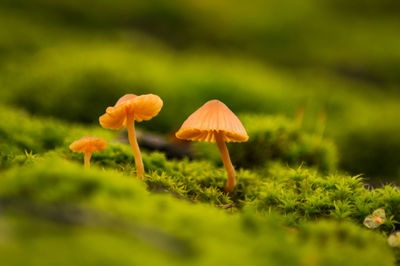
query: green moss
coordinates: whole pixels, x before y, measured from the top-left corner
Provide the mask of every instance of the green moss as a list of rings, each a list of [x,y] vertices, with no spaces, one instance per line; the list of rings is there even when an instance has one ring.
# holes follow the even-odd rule
[[[82,166],[74,164],[58,159],[45,159],[28,167],[14,168],[4,173],[0,179],[0,200],[2,208],[0,252],[3,264],[18,265],[29,261],[29,265],[55,264],[60,265],[76,265],[121,264],[194,265],[246,264],[257,265],[296,265],[317,262],[324,265],[365,265],[393,265],[394,258],[383,237],[377,234],[347,223],[325,222],[305,224],[297,230],[280,227],[281,218],[275,214],[264,217],[257,215],[252,208],[246,208],[242,212],[233,215],[209,205],[195,204],[163,194],[149,194],[142,183],[133,178],[114,171],[91,169],[83,171]]]
[[[167,160],[163,153],[143,153],[143,159],[147,174],[145,182],[149,191],[163,191],[188,200],[204,202],[237,211],[247,205],[254,205],[261,211],[277,210],[288,217],[288,223],[295,224],[304,219],[313,219],[321,217],[333,217],[340,220],[352,219],[361,224],[363,219],[376,208],[385,208],[389,217],[393,216],[380,228],[389,233],[400,219],[400,202],[398,189],[388,186],[370,191],[365,188],[360,178],[338,174],[326,176],[305,166],[296,170],[284,167],[272,162],[277,160],[283,162],[305,161],[317,166],[332,164],[327,158],[322,164],[315,163],[315,158],[323,160],[319,153],[334,154],[329,148],[313,150],[304,149],[300,154],[306,154],[306,156],[291,157],[297,147],[308,146],[308,138],[319,140],[322,147],[324,142],[316,136],[306,134],[293,123],[285,119],[249,115],[242,118],[253,138],[248,144],[238,144],[230,146],[232,158],[245,158],[253,153],[261,153],[260,158],[267,158],[269,163],[256,171],[238,170],[237,177],[239,183],[230,197],[223,192],[226,176],[225,170],[208,161]],[[77,127],[51,120],[33,117],[11,108],[1,107],[0,116],[10,121],[0,126],[3,149],[0,154],[2,168],[33,163],[41,158],[37,153],[47,151],[48,157],[61,154],[65,158],[82,163],[82,154],[72,153],[67,146],[75,139],[94,132],[97,136],[111,137],[108,131],[100,129]],[[117,170],[128,175],[134,175],[135,171],[133,154],[129,146],[124,144],[109,144],[106,151],[93,153],[92,165]]]
[[[162,153],[143,153],[143,159],[147,173],[145,181],[148,190],[153,192],[166,193],[194,202],[203,202],[238,213],[244,206],[253,206],[262,213],[268,213],[272,210],[280,213],[285,217],[285,223],[296,226],[305,220],[313,220],[323,218],[352,221],[361,225],[365,217],[378,208],[384,208],[389,219],[378,229],[388,233],[392,232],[400,220],[400,191],[395,187],[390,186],[369,190],[360,176],[352,176],[341,174],[323,175],[315,169],[311,169],[304,166],[294,169],[290,168],[279,163],[273,163],[261,170],[256,171],[242,170],[237,171],[237,186],[229,196],[222,191],[226,180],[226,173],[223,167],[217,167],[212,163],[208,161],[167,160]],[[118,169],[123,173],[134,176],[133,155],[128,145],[112,144],[106,151],[94,156],[93,160],[95,164],[107,168]],[[112,162],[112,157],[120,163]],[[75,160],[82,161],[81,157]]]
[[[57,148],[68,149],[69,144],[78,139],[84,136],[93,135],[104,138],[108,140],[112,138],[113,134],[98,127],[84,127],[77,125],[64,123],[57,120],[29,115],[29,114],[18,109],[13,108],[0,105],[0,121],[4,121],[0,126],[0,168],[4,168],[10,166],[14,160],[17,163],[22,161],[26,154],[34,154],[43,153]]]
[[[106,106],[113,104],[124,93],[157,93],[169,104],[146,128],[164,132],[175,130],[188,115],[207,100],[218,97],[236,112],[259,112],[292,115],[298,106],[306,105],[305,126],[313,129],[318,112],[328,113],[327,132],[337,143],[343,159],[341,166],[355,174],[362,171],[371,176],[397,178],[398,172],[400,143],[396,137],[400,132],[398,124],[399,102],[398,86],[400,82],[398,73],[400,52],[399,37],[395,33],[400,24],[393,17],[395,8],[392,0],[370,2],[357,9],[354,0],[350,5],[345,1],[328,0],[323,6],[317,0],[309,0],[305,3],[294,3],[290,0],[276,1],[266,4],[257,0],[233,5],[229,1],[198,3],[183,1],[174,2],[162,0],[145,3],[118,1],[111,4],[104,0],[95,4],[62,0],[52,3],[47,0],[18,1],[4,0],[0,4],[0,16],[3,22],[0,29],[4,33],[0,43],[0,57],[3,63],[0,69],[1,101],[15,104],[34,113],[54,116],[68,120],[95,123]]]
[[[4,102],[11,103],[37,114],[55,116],[62,119],[90,123],[97,123],[98,116],[104,112],[106,106],[113,105],[124,93],[133,93],[137,94],[154,93],[160,96],[168,105],[150,122],[139,125],[155,131],[170,132],[178,128],[185,118],[208,100],[217,98],[224,102],[235,112],[249,112],[293,115],[298,107],[307,102],[304,124],[307,129],[314,129],[319,112],[325,112],[328,116],[326,133],[336,140],[340,140],[338,150],[348,153],[342,165],[356,173],[363,169],[367,169],[369,174],[379,175],[380,164],[388,168],[384,176],[397,175],[396,160],[391,158],[398,158],[399,142],[393,136],[398,135],[399,129],[396,115],[399,111],[398,97],[394,95],[382,95],[372,87],[363,83],[350,83],[324,72],[316,74],[302,73],[294,76],[265,67],[258,62],[245,60],[238,56],[227,62],[224,57],[213,54],[178,53],[137,33],[133,35],[134,43],[122,37],[112,41],[88,41],[80,35],[46,49],[41,49],[33,56],[24,58],[24,65],[13,65],[0,72],[0,79],[6,89],[2,98]],[[332,167],[332,161],[327,165],[322,164],[332,155],[322,152],[331,148],[322,146],[316,138],[304,139],[306,146],[293,147],[291,157],[308,156],[299,152],[309,149],[309,153],[319,151],[326,160],[313,157],[308,161],[315,161],[325,168]],[[354,138],[347,134],[351,132],[362,135],[366,134],[369,139],[367,143],[354,142]],[[380,153],[382,136],[374,133],[377,127],[387,141],[384,153]],[[370,144],[371,149],[367,154],[364,146]],[[68,108],[65,107],[65,99],[75,99],[68,101]],[[130,62],[136,62],[133,70]],[[353,167],[353,161],[361,167]],[[352,156],[360,153],[364,156]],[[384,114],[387,119],[380,119]]]
[[[366,216],[370,214],[376,209],[381,208],[385,209],[387,217],[391,217],[379,229],[388,233],[394,230],[400,218],[398,209],[400,206],[400,192],[397,187],[387,185],[381,188],[368,190],[359,176],[335,175],[324,176],[314,171],[304,168],[292,169],[277,165],[269,170],[268,179],[261,185],[260,193],[257,198],[250,203],[262,212],[268,212],[272,209],[280,212],[285,215],[289,215],[288,223],[293,223],[293,219],[299,221],[306,219],[314,219],[324,217],[331,217],[340,220],[349,220],[361,224]]]
[[[360,231],[360,228],[350,223],[340,223],[336,224],[329,221],[323,221],[316,223],[309,223],[302,227],[300,234],[302,239],[305,239],[303,243],[304,245],[305,259],[304,263],[307,265],[339,265],[346,264],[357,265],[365,263],[369,265],[373,265],[373,262],[364,261],[365,258],[357,257],[353,256],[359,249],[363,249],[369,247],[370,257],[378,257],[383,253],[376,249],[375,241],[379,241],[380,237],[379,235],[372,235],[365,230]],[[343,243],[351,243],[351,247],[343,247]],[[389,261],[378,262],[378,264],[392,263]],[[313,248],[313,244],[317,246],[317,249]],[[363,260],[360,263],[359,259]]]
[[[226,174],[225,169],[216,166],[211,162],[203,160],[202,161],[176,160],[167,160],[163,153],[156,152],[148,153],[143,151],[142,155],[146,173],[146,177],[145,181],[150,191],[173,193],[175,196],[193,201],[207,202],[216,205],[224,205],[236,202],[234,206],[241,206],[240,201],[255,197],[254,190],[258,183],[259,176],[255,173],[244,170],[238,170],[238,183],[234,192],[230,197],[223,192],[224,185],[226,181]],[[105,151],[93,153],[91,164],[110,169],[115,169],[129,175],[135,175],[134,159],[132,151],[129,145],[121,144],[109,144]],[[81,163],[83,155],[74,153],[68,150],[63,150],[64,157]]]
[[[399,172],[399,96],[396,90],[399,84],[399,35],[395,33],[400,23],[394,19],[396,9],[391,1],[331,0],[321,4],[316,0],[295,3],[289,0],[262,2],[197,1],[95,1],[3,0],[0,4],[0,60],[0,102],[17,106],[34,114],[52,116],[72,122],[68,123],[32,115],[10,107],[0,106],[0,256],[2,265],[315,265],[394,265],[394,255],[384,241],[387,234],[400,228],[400,193],[398,187],[388,185],[375,189],[368,187],[362,178],[335,172],[338,156],[341,168],[355,173],[396,178]],[[164,99],[165,105],[159,116],[142,126],[155,131],[169,133],[177,129],[187,116],[207,100],[217,98],[224,102],[235,112],[256,112],[241,117],[250,135],[249,143],[230,145],[232,158],[238,169],[238,184],[233,193],[228,196],[222,191],[226,178],[216,146],[207,144],[201,146],[199,160],[167,160],[162,153],[142,153],[147,175],[143,183],[135,179],[134,159],[129,145],[112,143],[106,151],[93,153],[91,170],[82,170],[82,155],[70,152],[67,145],[84,135],[94,135],[112,140],[116,135],[99,127],[83,127],[73,122],[97,123],[98,117],[124,93],[133,93],[157,93]],[[378,208],[383,208],[387,216],[386,222],[373,232],[361,225],[364,218]],[[299,106],[305,106],[304,129],[289,119],[264,114],[283,114],[291,117]],[[327,115],[326,133],[338,143],[339,156],[331,142],[323,137],[324,127],[316,117],[322,113]]]
[[[298,166],[303,163],[308,166],[313,166],[322,171],[327,172],[335,170],[338,158],[336,148],[332,142],[323,138],[320,134],[311,134],[304,130],[298,122],[282,117],[249,114],[247,115],[241,115],[240,118],[246,129],[250,137],[248,142],[230,145],[230,151],[232,159],[237,166],[248,167],[262,166],[273,161],[279,161],[294,166]]]

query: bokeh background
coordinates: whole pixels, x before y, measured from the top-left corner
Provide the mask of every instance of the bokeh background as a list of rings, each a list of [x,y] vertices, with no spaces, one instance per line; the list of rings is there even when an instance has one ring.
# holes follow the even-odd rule
[[[302,126],[309,132],[323,135],[336,143],[338,149],[339,169],[354,174],[363,173],[373,182],[400,181],[400,2],[393,0],[284,0],[214,1],[154,0],[148,1],[102,0],[92,1],[70,0],[1,0],[0,8],[0,103],[24,109],[32,114],[80,123],[97,124],[99,115],[125,93],[157,93],[164,101],[164,107],[158,118],[139,126],[149,131],[167,135],[177,130],[186,117],[208,100],[216,98],[224,102],[236,113],[279,114],[295,120],[302,116]]]

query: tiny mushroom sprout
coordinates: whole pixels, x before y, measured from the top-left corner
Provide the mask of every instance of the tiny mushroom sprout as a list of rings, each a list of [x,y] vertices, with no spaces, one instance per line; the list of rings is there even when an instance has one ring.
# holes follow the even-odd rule
[[[90,161],[92,152],[98,151],[102,151],[106,149],[107,143],[104,139],[99,138],[90,136],[86,136],[72,143],[69,147],[72,151],[77,152],[84,153],[84,162],[85,168],[89,168],[90,166]]]
[[[139,96],[132,94],[126,94],[118,100],[115,105],[106,109],[106,113],[99,118],[99,121],[102,127],[112,129],[119,129],[123,126],[127,128],[129,141],[133,151],[138,180],[144,176],[144,167],[135,132],[135,121],[140,122],[144,120],[150,120],[159,113],[163,105],[163,102],[159,96],[152,94],[141,95]]]
[[[176,133],[176,138],[187,140],[197,141],[216,142],[221,154],[224,166],[227,172],[228,178],[225,188],[226,193],[232,192],[236,184],[236,177],[235,170],[231,162],[228,150],[225,142],[246,142],[249,138],[243,125],[234,113],[223,103],[217,100],[211,100],[206,103],[190,116],[187,119]]]

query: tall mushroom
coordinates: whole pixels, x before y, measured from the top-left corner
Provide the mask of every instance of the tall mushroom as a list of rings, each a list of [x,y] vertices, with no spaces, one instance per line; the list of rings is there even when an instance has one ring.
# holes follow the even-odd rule
[[[107,143],[104,139],[98,138],[96,137],[86,136],[72,143],[69,147],[72,151],[84,153],[84,164],[85,168],[90,168],[90,161],[92,153],[93,152],[98,151],[102,151],[106,149]]]
[[[197,141],[216,142],[220,151],[223,163],[227,172],[228,178],[225,188],[226,193],[232,192],[236,184],[236,177],[235,170],[231,162],[228,150],[225,142],[246,142],[249,138],[243,125],[234,113],[223,103],[217,100],[211,100],[206,103],[190,116],[186,120],[176,134],[176,138],[187,140]]]
[[[106,113],[99,118],[99,121],[102,127],[112,129],[119,129],[123,126],[127,128],[128,132],[129,141],[133,151],[138,179],[142,178],[144,175],[144,168],[142,159],[135,132],[135,121],[140,122],[144,120],[150,120],[159,113],[163,105],[163,102],[159,96],[153,94],[149,94],[137,96],[133,94],[126,94],[118,100],[115,105],[106,109]]]

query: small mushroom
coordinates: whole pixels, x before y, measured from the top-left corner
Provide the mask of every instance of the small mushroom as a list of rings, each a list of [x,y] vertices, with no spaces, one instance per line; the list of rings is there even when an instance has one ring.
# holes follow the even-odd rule
[[[236,184],[236,177],[235,170],[231,162],[228,150],[225,142],[246,142],[249,138],[243,125],[234,113],[223,103],[217,100],[211,100],[206,103],[190,116],[186,120],[176,134],[176,138],[187,140],[197,141],[216,142],[221,154],[222,160],[228,175],[228,179],[225,188],[226,193],[232,192]]]
[[[112,129],[119,129],[123,126],[127,128],[129,141],[133,151],[138,179],[142,178],[144,175],[144,167],[135,132],[135,121],[140,122],[144,120],[150,120],[159,113],[163,105],[163,102],[159,96],[152,94],[143,95],[137,96],[133,94],[126,94],[118,100],[116,104],[112,107],[108,107],[105,114],[100,117],[99,121],[102,127]]]
[[[77,152],[84,153],[84,164],[85,168],[89,168],[90,166],[90,161],[92,152],[98,151],[102,151],[106,149],[107,143],[104,139],[90,136],[86,136],[72,143],[69,147],[72,151]]]

